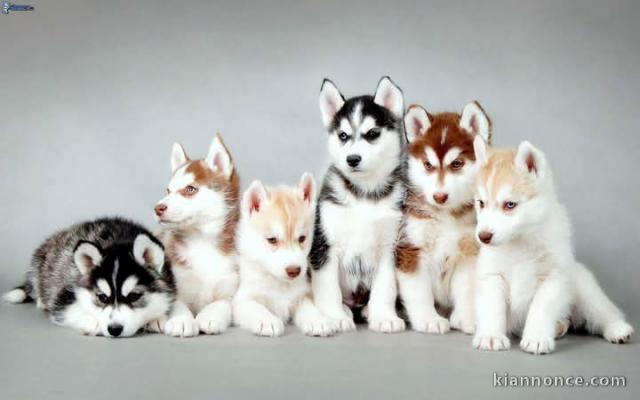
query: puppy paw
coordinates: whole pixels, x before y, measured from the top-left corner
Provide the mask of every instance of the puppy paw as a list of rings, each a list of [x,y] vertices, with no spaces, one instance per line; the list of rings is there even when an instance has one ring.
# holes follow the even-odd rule
[[[267,318],[260,319],[254,323],[252,330],[253,333],[259,336],[273,337],[282,336],[284,332],[285,328],[283,321],[275,317]]]
[[[603,331],[603,335],[606,340],[612,343],[617,344],[621,344],[625,343],[629,341],[634,331],[633,327],[626,322],[622,320],[613,322],[606,325]]]
[[[555,340],[553,337],[535,336],[524,335],[520,343],[521,349],[528,353],[535,354],[548,354],[554,351],[555,347]]]
[[[562,337],[565,336],[569,329],[570,325],[570,321],[568,319],[564,319],[556,322],[555,338],[557,339]]]
[[[308,336],[324,337],[333,336],[337,332],[338,328],[334,321],[330,319],[320,319],[313,321],[309,321],[302,324],[300,329],[303,333]]]
[[[224,332],[229,327],[230,323],[228,320],[215,315],[211,315],[210,313],[201,313],[197,315],[196,320],[200,332],[207,334],[219,334]]]
[[[169,336],[175,337],[179,337],[184,338],[197,336],[199,333],[199,327],[197,321],[191,316],[177,316],[179,317],[174,317],[167,320],[164,326],[164,333]]]
[[[473,347],[479,350],[497,351],[508,350],[510,347],[510,341],[508,337],[503,334],[491,335],[480,335],[476,334],[473,339],[472,342]]]
[[[394,333],[402,331],[405,329],[405,321],[395,316],[387,318],[376,318],[369,320],[368,328],[373,331],[377,332],[386,333]]]
[[[444,334],[450,331],[450,324],[448,320],[441,317],[437,317],[432,319],[427,319],[416,321],[411,325],[413,329],[418,332],[424,333],[435,334]]]
[[[78,329],[83,335],[92,336],[97,336],[101,333],[100,329],[100,325],[98,319],[90,315],[82,316],[77,322],[78,326],[77,324]]]
[[[339,312],[332,315],[330,315],[331,323],[335,326],[337,331],[341,332],[356,331],[356,326],[353,317],[352,311],[345,305],[343,308],[343,312]]]
[[[164,332],[164,328],[168,318],[164,317],[150,322],[145,325],[145,330],[146,332],[155,333],[160,333]]]
[[[466,317],[468,318],[463,318],[454,312],[449,319],[451,328],[462,332],[469,335],[473,334],[475,331],[475,322],[472,318]]]

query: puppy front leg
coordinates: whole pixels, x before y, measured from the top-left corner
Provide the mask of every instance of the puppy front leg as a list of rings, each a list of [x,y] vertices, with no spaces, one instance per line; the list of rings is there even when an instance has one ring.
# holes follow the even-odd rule
[[[320,336],[322,337],[331,336],[335,334],[338,328],[334,321],[324,315],[315,305],[309,296],[305,296],[301,301],[295,311],[293,320],[295,325],[306,335],[311,336]]]
[[[392,333],[399,332],[405,329],[405,323],[397,314],[395,308],[397,297],[397,286],[395,272],[395,259],[393,251],[388,251],[383,254],[373,279],[368,307],[368,319],[369,329],[379,332],[388,333]]]
[[[435,302],[433,294],[431,278],[428,270],[425,265],[418,265],[417,269],[411,272],[399,270],[397,272],[399,295],[406,310],[413,330],[424,333],[442,334],[449,331],[449,321],[438,314],[435,307]]]
[[[453,329],[459,330],[466,334],[473,334],[475,330],[475,321],[474,298],[475,289],[474,278],[475,257],[474,259],[461,260],[453,274],[451,285],[451,294],[453,302],[453,310],[449,320]]]
[[[167,335],[175,337],[191,337],[199,335],[199,327],[190,310],[184,302],[176,300],[167,320],[163,321],[162,319],[157,321],[158,325],[163,325],[162,330]]]
[[[234,323],[242,328],[250,331],[259,336],[263,336],[274,337],[283,335],[285,329],[284,322],[270,311],[262,304],[254,300],[247,298],[236,298],[233,303]]]
[[[322,313],[334,320],[337,326],[340,331],[352,331],[356,329],[353,316],[348,313],[348,309],[343,303],[342,293],[340,288],[339,275],[339,263],[336,254],[330,254],[327,262],[321,268],[312,270],[312,276],[311,283],[314,301],[316,305]]]
[[[75,303],[70,305],[64,310],[52,316],[52,321],[57,324],[69,327],[76,330],[85,335],[92,336],[96,336],[102,334],[98,319],[82,308],[79,304]]]
[[[231,320],[231,308],[232,310],[231,302],[227,299],[222,299],[213,302],[204,307],[197,315],[196,318],[200,331],[206,334],[219,334],[225,331],[229,327]]]
[[[477,284],[476,302],[476,332],[472,342],[474,347],[481,350],[506,350],[510,348],[510,341],[506,334],[507,328],[506,289],[502,276],[495,274],[488,274],[479,277]]]
[[[568,315],[572,301],[572,297],[570,294],[570,288],[565,278],[556,274],[550,274],[540,285],[534,296],[528,311],[522,336],[520,347],[525,351],[534,354],[546,354],[552,352],[555,347],[555,339],[558,321],[563,320]]]

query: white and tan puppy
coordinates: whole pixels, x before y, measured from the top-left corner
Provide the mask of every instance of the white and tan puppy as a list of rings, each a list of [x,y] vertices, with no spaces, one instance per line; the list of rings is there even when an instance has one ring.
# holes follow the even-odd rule
[[[536,354],[551,353],[555,347],[555,336],[565,333],[569,326],[584,327],[591,333],[600,334],[611,343],[624,343],[630,339],[634,329],[625,321],[624,315],[605,294],[590,271],[575,260],[571,244],[570,225],[567,213],[556,197],[551,171],[543,153],[528,142],[522,142],[516,150],[494,150],[489,153],[483,140],[477,139],[474,143],[477,160],[482,166],[478,176],[476,209],[478,218],[477,237],[482,244],[477,265],[477,294],[476,298],[477,328],[473,343],[476,348],[486,350],[504,350],[510,347],[509,333],[521,334],[520,346],[524,351]]]
[[[401,238],[396,249],[396,259],[399,293],[413,329],[420,332],[441,334],[449,331],[450,326],[466,333],[474,333],[473,283],[478,246],[474,238],[476,221],[473,206],[477,168],[473,147],[474,138],[478,136],[489,141],[491,122],[477,102],[470,102],[465,106],[461,115],[456,113],[442,113],[431,115],[421,107],[414,105],[409,108],[404,119],[408,142],[408,188],[405,206],[405,218],[401,232]],[[445,318],[450,311],[450,319]]]
[[[290,319],[305,334],[315,336],[326,336],[334,334],[336,330],[335,324],[321,313],[313,303],[308,272],[308,256],[312,242],[315,204],[315,184],[312,176],[305,172],[297,187],[266,187],[259,181],[254,181],[243,196],[238,237],[240,276],[240,286],[233,302],[235,324],[260,336],[279,336],[284,333],[285,325]]]
[[[159,321],[148,328],[161,331],[174,336],[193,336],[201,332],[208,334],[217,334],[226,330],[231,321],[231,300],[237,289],[238,283],[235,242],[235,231],[239,216],[239,180],[230,155],[218,134],[213,140],[206,159],[190,160],[180,144],[174,144],[171,160],[173,175],[168,185],[167,194],[155,207],[155,212],[161,227],[160,237],[165,246],[167,255],[171,261],[177,285],[177,300],[173,312],[166,321]]]

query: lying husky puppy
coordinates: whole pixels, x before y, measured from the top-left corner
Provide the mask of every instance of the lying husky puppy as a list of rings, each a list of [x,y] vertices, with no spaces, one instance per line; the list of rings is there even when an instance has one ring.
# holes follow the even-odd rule
[[[404,321],[398,317],[395,308],[397,293],[395,270],[394,250],[402,215],[402,205],[405,194],[405,180],[406,148],[402,120],[404,108],[402,92],[387,76],[380,80],[374,96],[354,97],[346,100],[331,81],[325,80],[321,88],[320,105],[323,121],[328,131],[328,143],[331,165],[322,184],[317,207],[314,239],[310,259],[313,270],[312,279],[313,294],[317,305],[325,314],[334,319],[341,330],[354,330],[355,326],[351,308],[359,310],[367,317],[370,329],[382,332],[396,332],[405,329]]]
[[[473,139],[477,136],[489,141],[491,122],[477,102],[472,102],[466,105],[461,115],[454,113],[429,114],[420,106],[410,106],[405,116],[405,127],[409,144],[408,180],[409,185],[405,208],[405,219],[396,253],[398,273],[399,293],[414,331],[445,334],[451,327],[467,333],[474,333],[473,287],[476,258],[478,250],[474,232],[476,223],[473,205],[477,166],[473,149]],[[441,310],[452,311],[448,320],[436,312],[436,304]]]
[[[239,216],[239,180],[230,155],[218,134],[214,139],[205,159],[190,160],[180,144],[174,144],[171,159],[173,175],[168,185],[167,194],[155,207],[155,212],[161,227],[160,237],[165,245],[177,283],[177,300],[173,311],[167,320],[161,320],[147,328],[156,331],[162,331],[173,336],[187,337],[196,335],[200,332],[208,334],[217,334],[225,331],[231,323],[231,300],[236,291],[238,283],[235,243],[235,231]]]
[[[51,236],[35,251],[26,282],[21,286],[5,294],[4,298],[9,302],[18,303],[35,300],[38,306],[46,311],[54,323],[70,327],[88,335],[103,335],[107,337],[125,337],[134,335],[147,323],[162,317],[171,309],[175,296],[174,279],[169,265],[165,263],[165,255],[161,244],[155,237],[140,225],[120,218],[105,218],[72,226]]]
[[[240,286],[234,300],[234,323],[260,336],[281,336],[284,331],[284,324],[291,319],[304,334],[315,336],[328,336],[335,332],[335,325],[316,308],[312,300],[308,272],[308,254],[312,243],[315,201],[315,182],[309,173],[303,175],[297,188],[284,187],[266,188],[258,180],[253,183],[243,196],[238,237],[240,276]]]
[[[556,197],[552,176],[543,153],[528,142],[522,142],[517,150],[498,150],[488,154],[484,141],[478,139],[474,142],[477,161],[483,166],[479,173],[476,208],[477,216],[477,238],[482,243],[477,266],[477,328],[473,343],[476,348],[486,350],[504,350],[510,347],[508,332],[521,332],[520,347],[526,352],[541,354],[553,352],[555,345],[555,336],[567,331],[568,325],[583,326],[590,332],[603,335],[605,339],[613,343],[623,343],[629,340],[634,329],[626,322],[622,313],[605,294],[590,271],[575,260],[570,239],[570,223],[566,211]]]

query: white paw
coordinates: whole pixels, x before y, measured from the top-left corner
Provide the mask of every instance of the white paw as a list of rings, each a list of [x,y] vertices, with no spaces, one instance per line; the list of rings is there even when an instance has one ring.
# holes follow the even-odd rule
[[[524,335],[520,343],[521,349],[528,353],[535,354],[547,354],[553,352],[555,348],[555,339],[550,336],[546,337],[542,336],[534,336]]]
[[[195,319],[191,316],[179,316],[177,317],[173,317],[167,320],[164,326],[164,334],[175,337],[191,337],[199,335],[199,329],[198,324]]]
[[[156,320],[150,322],[145,325],[145,331],[147,332],[156,333],[160,333],[164,332],[164,329],[167,319],[166,317],[163,317]]]
[[[285,328],[283,321],[275,317],[271,317],[267,318],[260,319],[254,323],[252,330],[253,333],[259,336],[275,337],[283,335]]]
[[[555,337],[557,339],[562,337],[565,336],[569,329],[570,325],[570,321],[567,319],[563,319],[556,322],[556,326]]]
[[[199,331],[206,334],[219,334],[224,332],[229,327],[230,321],[224,318],[220,318],[220,317],[211,313],[201,313],[196,316],[196,321],[199,327]]]
[[[343,304],[343,311],[330,315],[333,325],[336,327],[337,331],[343,332],[354,331],[356,330],[356,326],[353,318],[353,314],[349,307]]]
[[[77,321],[77,326],[80,332],[85,335],[92,336],[96,336],[100,334],[100,325],[98,319],[90,315],[86,315],[81,318]]]
[[[426,319],[412,322],[411,326],[415,331],[423,333],[436,334],[444,334],[450,331],[450,325],[448,320],[441,317],[437,317],[432,319]]]
[[[469,335],[473,334],[475,331],[475,322],[472,317],[462,318],[454,311],[450,318],[450,324],[451,328],[462,332]]]
[[[629,341],[634,331],[633,327],[626,322],[622,320],[607,324],[604,330],[603,335],[606,340],[612,343],[617,344],[621,344],[625,343]]]
[[[310,336],[315,336],[322,337],[333,336],[337,332],[338,328],[334,320],[328,319],[316,319],[318,320],[310,321],[306,322],[301,325],[301,330],[305,335]]]
[[[396,316],[392,316],[388,318],[377,318],[369,320],[368,327],[370,330],[383,333],[394,333],[402,331],[405,329],[405,321],[401,319]]]
[[[510,347],[510,341],[508,337],[503,334],[491,335],[480,335],[476,334],[473,339],[472,342],[473,347],[479,350],[486,350],[495,351],[508,350]]]

